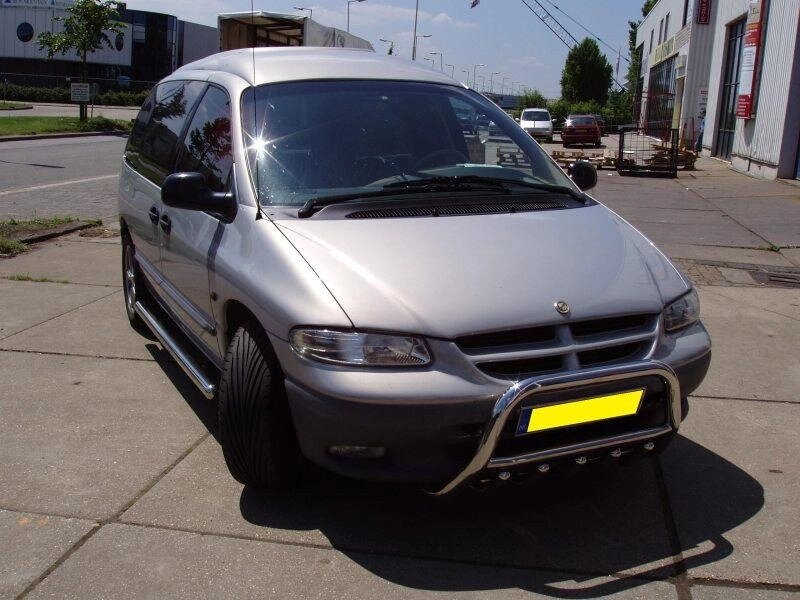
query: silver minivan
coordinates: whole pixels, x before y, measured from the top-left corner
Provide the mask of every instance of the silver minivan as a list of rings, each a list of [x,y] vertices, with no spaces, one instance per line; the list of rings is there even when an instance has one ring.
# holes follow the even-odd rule
[[[691,284],[646,237],[583,191],[596,183],[594,168],[578,161],[568,177],[510,117],[485,97],[446,76],[399,59],[353,49],[268,48],[220,53],[183,67],[156,85],[135,121],[121,168],[119,209],[122,232],[125,307],[133,327],[152,332],[205,396],[218,402],[218,436],[231,474],[241,482],[261,489],[291,486],[306,460],[343,475],[372,480],[419,482],[438,495],[464,486],[547,477],[547,473],[581,465],[655,455],[673,437],[687,411],[686,398],[703,380],[710,361],[710,340],[699,319],[698,297]]]

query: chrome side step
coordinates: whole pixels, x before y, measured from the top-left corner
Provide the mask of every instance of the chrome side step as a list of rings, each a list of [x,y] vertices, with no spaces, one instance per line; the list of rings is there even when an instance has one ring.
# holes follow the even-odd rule
[[[135,310],[163,346],[172,356],[190,379],[207,399],[212,399],[216,391],[216,384],[209,380],[190,355],[184,352],[172,335],[161,325],[155,316],[138,300],[135,304]]]

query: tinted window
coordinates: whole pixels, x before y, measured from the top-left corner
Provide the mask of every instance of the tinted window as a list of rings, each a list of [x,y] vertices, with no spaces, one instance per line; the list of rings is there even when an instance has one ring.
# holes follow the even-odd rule
[[[229,96],[217,87],[209,87],[198,107],[184,139],[176,171],[203,172],[210,189],[220,192],[229,190],[229,178],[233,161],[231,141],[231,113]]]
[[[375,81],[318,81],[269,84],[245,91],[242,102],[242,118],[251,171],[260,202],[282,205],[298,205],[313,197],[381,189],[384,185],[433,176],[479,176],[569,185],[569,181],[530,137],[493,103],[479,94],[453,86],[413,82]]]
[[[595,125],[596,123],[595,119],[590,116],[575,116],[568,119],[572,125]]]
[[[179,137],[187,116],[205,86],[203,82],[192,82],[171,81],[157,86],[154,93],[148,100],[139,115],[137,122],[145,117],[143,113],[148,112],[148,120],[142,131],[132,134],[132,146],[136,146],[136,158],[128,157],[140,173],[158,185],[171,173],[176,159]]]

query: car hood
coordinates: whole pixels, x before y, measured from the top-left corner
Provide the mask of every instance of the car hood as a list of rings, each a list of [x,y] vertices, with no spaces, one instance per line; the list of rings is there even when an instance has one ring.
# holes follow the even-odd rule
[[[538,128],[545,128],[552,127],[552,123],[546,120],[542,121],[537,121],[521,120],[519,124],[523,127]]]
[[[565,319],[554,310],[556,300],[566,300],[572,309],[568,319],[577,320],[624,314],[660,312],[665,303],[683,294],[689,287],[678,271],[644,236],[602,204],[574,209],[478,216],[369,219],[306,219],[280,220],[275,222],[321,279],[357,328],[410,332],[445,338],[478,332],[555,323]]]

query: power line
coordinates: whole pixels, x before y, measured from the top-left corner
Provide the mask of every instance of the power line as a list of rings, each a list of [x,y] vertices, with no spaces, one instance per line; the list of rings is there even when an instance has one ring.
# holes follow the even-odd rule
[[[563,10],[551,0],[545,0],[551,5],[574,23],[611,50],[616,52],[620,52],[622,59],[629,63],[631,62],[627,56],[621,55],[620,48],[615,48],[606,42],[601,38]]]

